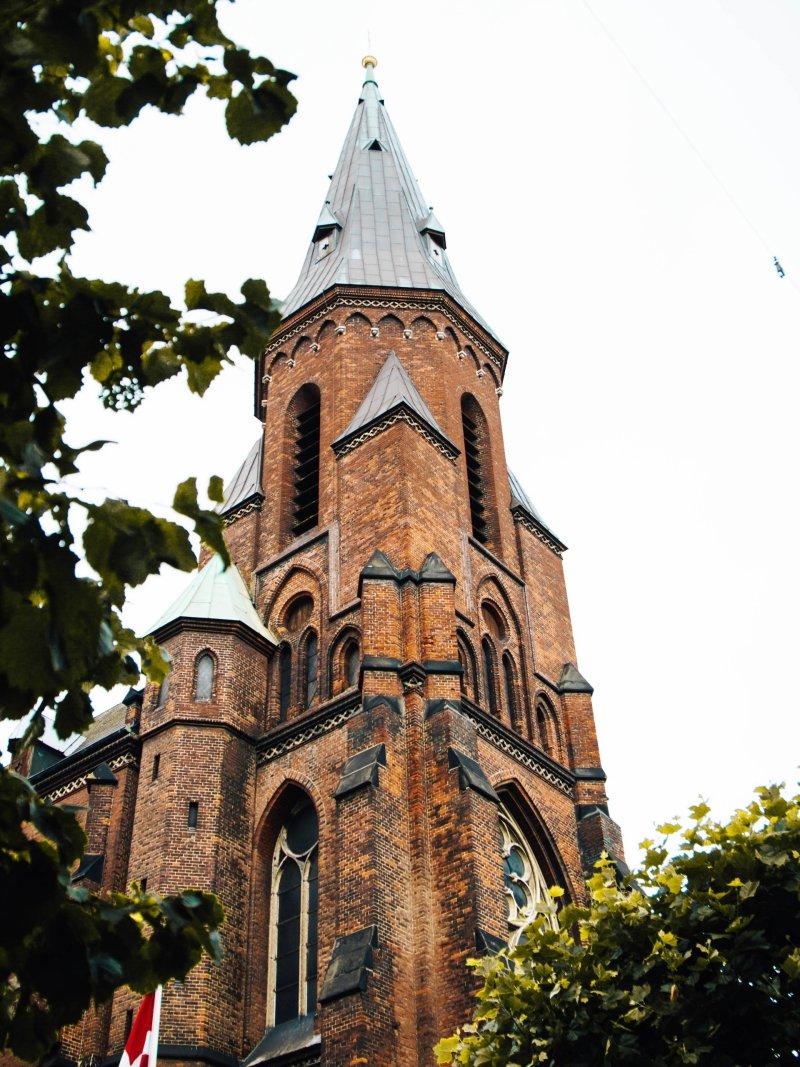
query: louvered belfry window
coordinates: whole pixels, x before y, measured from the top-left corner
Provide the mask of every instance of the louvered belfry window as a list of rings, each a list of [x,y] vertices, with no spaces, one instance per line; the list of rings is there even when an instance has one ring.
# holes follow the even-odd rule
[[[489,531],[486,513],[486,505],[479,432],[476,420],[469,411],[466,401],[462,406],[462,417],[472,530],[474,538],[482,544],[487,544],[489,540]]]
[[[320,411],[320,399],[318,391],[312,387],[303,391],[302,401],[295,419],[296,432],[294,462],[292,536],[298,536],[312,529],[318,524],[319,508]]]

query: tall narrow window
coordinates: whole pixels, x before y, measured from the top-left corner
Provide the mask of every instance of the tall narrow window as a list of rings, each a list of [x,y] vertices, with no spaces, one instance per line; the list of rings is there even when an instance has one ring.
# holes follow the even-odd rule
[[[540,702],[537,706],[536,716],[537,730],[541,747],[546,754],[552,755],[552,747],[549,726],[548,716],[546,711]]]
[[[164,704],[168,698],[169,694],[171,666],[171,658],[167,652],[162,648],[161,650],[167,662],[167,671],[163,679],[160,684],[157,694],[156,701],[156,705],[160,706]]]
[[[360,668],[360,649],[357,640],[350,640],[346,646],[344,656],[344,674],[346,687],[353,687],[358,684]]]
[[[198,819],[199,803],[196,801],[190,801],[188,805],[188,809],[187,824],[189,828],[196,829],[198,824]]]
[[[318,821],[316,811],[308,799],[304,798],[292,810],[279,833],[273,857],[269,967],[268,1025],[276,1025],[314,1011],[317,991],[318,835]]]
[[[291,702],[292,649],[290,645],[287,643],[282,645],[279,654],[279,716],[282,721],[287,717]]]
[[[289,450],[291,497],[287,525],[289,537],[296,537],[318,525],[319,511],[320,414],[320,392],[314,385],[306,385],[296,395],[290,404],[287,414],[287,446]]]
[[[512,943],[518,941],[526,924],[539,913],[544,912],[548,917],[547,921],[555,930],[559,927],[544,874],[531,846],[523,832],[506,807],[501,804],[500,812],[501,849],[503,865],[503,880],[508,906],[508,920]]]
[[[160,754],[155,754],[153,758],[151,776],[151,780],[155,781],[159,778],[160,764]]]
[[[484,664],[484,678],[486,694],[486,701],[487,707],[491,714],[496,715],[498,711],[497,704],[495,660],[495,654],[489,637],[484,637],[482,643],[482,649]]]
[[[318,639],[316,633],[311,631],[306,639],[305,650],[305,701],[306,707],[310,707],[317,695],[318,691]]]
[[[516,688],[513,663],[510,655],[506,652],[503,656],[503,668],[505,688],[506,700],[507,707],[512,727],[517,727],[517,721]]]
[[[462,670],[460,681],[461,694],[477,701],[479,698],[476,666],[473,652],[464,635],[460,631],[457,635],[458,655]]]
[[[198,659],[196,664],[195,681],[195,701],[212,701],[214,674],[214,659],[210,654],[204,653]]]
[[[464,441],[464,450],[473,538],[482,544],[493,548],[496,542],[496,524],[494,502],[491,484],[491,458],[488,429],[483,413],[473,397],[465,396],[462,401],[462,421]]]

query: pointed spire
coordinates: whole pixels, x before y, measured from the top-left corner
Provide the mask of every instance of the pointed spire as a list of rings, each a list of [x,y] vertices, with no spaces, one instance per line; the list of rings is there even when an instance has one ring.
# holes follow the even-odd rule
[[[382,101],[375,76],[376,58],[367,55],[363,61],[365,73],[361,94],[299,278],[282,307],[283,318],[290,317],[309,302],[336,285],[421,289],[445,292],[488,333],[493,333],[461,291],[447,255],[444,230],[422,194]]]
[[[376,427],[385,417],[401,408],[405,408],[415,422],[424,424],[441,443],[457,455],[458,449],[442,430],[394,351],[390,351],[373,384],[346,429],[331,443],[335,451],[341,451],[347,443],[366,429]]]
[[[156,635],[168,625],[181,619],[190,620],[208,620],[239,623],[276,646],[278,641],[263,624],[251,601],[243,580],[235,564],[231,563],[226,569],[220,557],[216,554],[195,575],[183,592],[148,632]]]

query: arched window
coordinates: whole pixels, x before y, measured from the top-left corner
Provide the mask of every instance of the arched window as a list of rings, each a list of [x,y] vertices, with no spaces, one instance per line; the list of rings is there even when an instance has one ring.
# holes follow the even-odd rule
[[[548,893],[548,885],[541,867],[528,840],[506,806],[501,803],[499,814],[504,887],[508,906],[508,920],[512,944],[519,940],[525,925],[543,910],[548,916],[548,921],[555,930],[558,926],[554,905]]]
[[[345,644],[343,660],[345,684],[347,688],[358,686],[360,668],[360,649],[358,641],[353,637]]]
[[[285,438],[286,446],[286,476],[284,484],[291,486],[283,506],[283,523],[286,537],[290,539],[299,536],[318,525],[319,513],[320,413],[320,393],[316,386],[308,384],[302,387],[295,395],[288,407]]]
[[[292,809],[279,832],[273,856],[270,921],[267,1026],[273,1026],[315,1011],[317,993],[318,819],[314,806],[305,796]]]
[[[208,653],[204,653],[196,660],[195,675],[195,688],[194,697],[195,701],[211,701],[213,693],[214,673],[214,658]]]
[[[316,632],[311,630],[306,638],[304,660],[305,706],[310,707],[318,692],[318,640]]]
[[[484,677],[486,700],[486,706],[491,714],[497,715],[498,710],[497,703],[495,657],[494,649],[490,640],[488,637],[484,637],[482,643],[482,649],[484,664]]]
[[[288,643],[284,643],[281,647],[279,653],[279,716],[281,720],[286,719],[291,703],[292,650]]]
[[[479,543],[492,547],[496,545],[497,539],[496,511],[492,483],[492,466],[488,427],[482,411],[475,398],[466,394],[462,399],[462,425],[472,531],[472,535]]]
[[[515,674],[513,662],[509,653],[505,652],[502,659],[506,702],[511,725],[516,728],[517,724],[517,711]]]
[[[462,694],[476,701],[479,699],[478,693],[477,674],[474,655],[471,647],[463,633],[457,632],[458,656],[462,669],[460,680],[460,686]]]
[[[161,651],[167,663],[167,670],[164,677],[161,682],[158,689],[156,699],[156,706],[161,706],[166,703],[169,693],[172,664],[171,658],[163,647]]]
[[[552,755],[552,741],[550,729],[549,713],[541,701],[537,704],[536,715],[537,730],[541,748],[548,755]]]

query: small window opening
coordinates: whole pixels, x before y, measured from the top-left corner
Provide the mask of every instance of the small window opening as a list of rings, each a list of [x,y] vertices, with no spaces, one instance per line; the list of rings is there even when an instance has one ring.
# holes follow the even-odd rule
[[[130,1034],[132,1029],[134,1013],[133,1008],[128,1008],[125,1016],[124,1039],[126,1043]]]
[[[293,516],[292,532],[293,536],[298,536],[316,526],[318,522],[319,494],[320,422],[320,402],[318,397],[297,417],[296,424],[297,435],[295,448]]]
[[[284,644],[281,648],[279,662],[279,716],[281,720],[286,719],[290,707],[291,699],[292,652],[290,644]]]
[[[367,146],[368,151],[383,151],[383,147],[377,138],[371,141]]]
[[[147,890],[147,886],[148,880],[147,876],[140,879],[140,884],[142,893],[145,893]]]
[[[210,654],[206,653],[198,658],[196,667],[195,688],[195,701],[212,701],[214,674],[214,659]]]
[[[312,632],[307,639],[306,646],[305,664],[306,668],[306,707],[310,707],[317,695],[318,689],[318,639],[316,633]]]
[[[187,824],[189,828],[196,829],[198,825],[198,815],[199,805],[197,801],[190,801],[188,807],[188,815]]]
[[[547,711],[539,704],[536,715],[538,735],[542,749],[546,754],[552,756],[552,748]]]
[[[485,496],[477,426],[474,420],[467,415],[466,411],[462,411],[465,451],[470,509],[473,537],[482,544],[487,544],[489,539],[486,515]]]
[[[360,666],[360,651],[358,642],[354,641],[349,643],[345,652],[345,683],[347,687],[353,687],[357,686],[359,680]]]
[[[494,651],[489,638],[484,638],[482,644],[487,707],[491,714],[496,716],[498,711],[497,704]]]
[[[151,780],[155,781],[159,777],[160,765],[160,761],[161,757],[160,754],[155,754],[153,759],[152,766]]]
[[[510,719],[512,726],[516,726],[517,722],[517,714],[514,672],[512,661],[507,652],[503,657],[503,664],[507,706]]]

